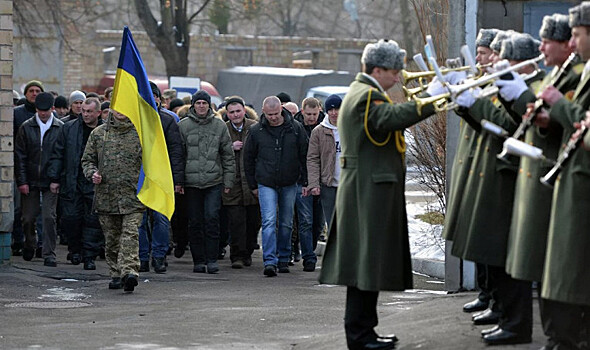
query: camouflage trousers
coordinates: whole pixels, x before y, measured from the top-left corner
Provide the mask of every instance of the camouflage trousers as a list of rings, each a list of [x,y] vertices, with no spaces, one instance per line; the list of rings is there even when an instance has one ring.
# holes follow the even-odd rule
[[[99,214],[99,219],[105,238],[105,256],[111,277],[122,277],[129,274],[139,275],[139,240],[138,229],[142,221],[143,215],[142,211],[137,213],[133,213],[121,215],[118,214],[112,215]]]

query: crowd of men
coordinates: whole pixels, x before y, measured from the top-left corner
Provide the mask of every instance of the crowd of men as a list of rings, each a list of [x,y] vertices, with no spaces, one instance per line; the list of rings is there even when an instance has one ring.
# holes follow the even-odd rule
[[[15,165],[18,207],[13,236],[13,254],[29,261],[36,256],[43,259],[45,266],[57,267],[55,248],[58,240],[68,245],[67,261],[74,265],[83,264],[84,270],[95,270],[97,257],[104,257],[110,269],[112,289],[134,290],[139,272],[150,272],[150,265],[156,273],[165,273],[167,269],[166,257],[173,252],[176,258],[181,258],[189,247],[193,262],[193,273],[219,273],[217,260],[225,256],[225,248],[229,243],[231,267],[237,269],[251,266],[253,250],[258,249],[258,234],[262,226],[262,246],[264,254],[264,275],[272,277],[278,272],[285,273],[303,256],[303,271],[314,272],[317,260],[314,250],[326,223],[320,199],[321,186],[326,185],[326,193],[338,186],[337,136],[327,143],[326,137],[335,133],[341,98],[335,94],[327,99],[329,115],[321,127],[330,126],[322,144],[315,144],[309,165],[314,171],[313,187],[308,186],[307,161],[309,135],[325,119],[321,104],[316,98],[305,98],[300,109],[284,92],[264,100],[261,117],[239,96],[228,96],[221,106],[214,106],[208,93],[200,89],[187,102],[175,97],[175,90],[160,91],[157,85],[150,83],[166,142],[174,184],[176,208],[172,219],[143,206],[136,196],[141,163],[141,146],[135,129],[127,117],[110,108],[111,88],[103,96],[74,90],[68,98],[44,91],[42,82],[32,80],[24,87],[24,102],[15,108]],[[331,209],[335,200],[333,195],[324,200]],[[282,106],[288,103],[293,113]]]
[[[189,246],[195,273],[219,273],[218,261],[229,241],[231,268],[250,267],[259,229],[262,233],[264,275],[270,277],[289,272],[290,264],[301,253],[304,271],[315,271],[317,260],[314,249],[328,218],[328,239],[319,282],[348,286],[344,324],[349,349],[394,349],[398,337],[376,334],[378,291],[413,288],[404,193],[406,148],[403,130],[435,114],[448,97],[449,85],[465,85],[466,72],[454,71],[429,83],[421,97],[441,96],[440,101],[417,108],[416,100],[395,105],[385,92],[399,81],[407,53],[394,41],[382,40],[365,46],[361,60],[362,67],[344,101],[334,94],[323,103],[308,97],[298,106],[283,93],[263,99],[261,117],[238,96],[227,97],[222,106],[214,106],[208,93],[198,90],[187,103],[151,84],[166,139],[176,194],[176,209],[170,223],[164,215],[144,208],[135,195],[141,162],[141,145],[130,119],[80,91],[71,92],[69,100],[46,93],[38,80],[26,84],[24,105],[15,108],[15,165],[21,218],[15,222],[14,250],[27,261],[40,254],[46,266],[56,266],[55,248],[59,213],[59,229],[67,237],[70,262],[91,270],[103,244],[112,279],[108,288],[134,291],[140,271],[150,271],[149,258],[155,272],[165,273],[170,231],[175,242],[174,256],[181,258]],[[539,41],[527,34],[482,28],[476,40],[478,62],[482,75],[468,79],[487,83],[472,85],[451,99],[462,122],[450,183],[450,192],[443,236],[453,242],[451,254],[477,264],[480,293],[477,299],[463,306],[464,312],[473,312],[474,325],[496,324],[480,333],[487,345],[531,343],[533,287],[538,291],[541,321],[548,342],[542,349],[588,349],[590,342],[590,273],[587,267],[590,181],[590,134],[585,134],[590,118],[590,2],[584,2],[569,10],[569,16],[557,14],[543,18]],[[508,134],[542,150],[545,157],[498,157]],[[552,189],[538,181],[554,167],[552,159],[558,159],[561,166]],[[533,64],[542,59],[552,71],[547,75]],[[491,122],[505,131],[501,134],[487,127]],[[38,251],[37,235],[42,229],[42,251]],[[18,225],[24,233],[24,241],[16,234]]]

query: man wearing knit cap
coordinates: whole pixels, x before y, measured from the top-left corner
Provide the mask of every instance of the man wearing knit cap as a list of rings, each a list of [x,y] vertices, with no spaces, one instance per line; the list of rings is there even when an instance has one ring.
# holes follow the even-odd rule
[[[553,326],[554,334],[550,335],[557,348],[578,349],[586,349],[590,343],[590,278],[588,247],[590,247],[590,237],[587,233],[590,224],[589,205],[587,200],[590,196],[589,182],[587,177],[590,167],[590,153],[582,149],[577,149],[569,154],[568,161],[563,166],[555,184],[543,274],[541,294],[547,319]],[[590,106],[590,64],[586,63],[581,79],[571,100],[556,88],[550,86],[544,89],[540,95],[550,108],[548,116],[537,115],[536,123],[546,127],[550,121],[557,122],[564,130],[562,141],[566,142],[575,130],[573,124],[582,120]],[[585,1],[569,10],[569,24],[572,30],[572,37],[570,44],[583,61],[590,59],[590,2]]]
[[[324,108],[327,114],[328,118],[324,118],[322,122],[311,133],[308,150],[307,159],[308,178],[310,193],[315,196],[319,195],[321,199],[321,205],[326,219],[330,228],[336,197],[336,192],[339,182],[341,169],[339,160],[341,153],[340,139],[337,127],[338,117],[342,99],[336,94],[328,96],[324,104]]]
[[[542,279],[553,191],[538,180],[549,170],[544,162],[526,157],[521,157],[515,192],[514,207],[508,244],[506,272],[516,279],[528,281],[537,281],[539,291],[542,285]],[[540,89],[551,84],[564,94],[572,96],[579,81],[584,64],[576,60],[563,67],[572,51],[569,41],[571,34],[567,15],[555,14],[551,16],[545,16],[539,33],[542,40],[540,50],[545,56],[545,65],[554,68],[542,82]],[[531,126],[526,130],[524,142],[543,149],[543,154],[550,159],[556,159],[562,143],[563,129],[558,123],[553,123],[546,128]],[[512,108],[517,114],[524,115],[527,110],[527,104],[535,102],[537,90],[527,89],[515,100]],[[543,299],[539,297],[539,308],[544,331],[548,337],[547,348],[553,348],[553,323],[547,320]]]
[[[186,158],[184,177],[184,186],[181,191],[185,194],[187,214],[189,218],[189,241],[191,253],[193,260],[193,272],[214,274],[219,272],[218,260],[220,227],[219,216],[222,198],[222,192],[227,194],[233,186],[235,179],[235,157],[230,136],[226,125],[213,111],[211,107],[211,97],[205,90],[199,90],[192,97],[192,105],[186,117],[179,122],[180,132]]]
[[[443,236],[446,240],[453,241],[455,232],[456,221],[461,214],[459,210],[465,188],[465,182],[470,168],[472,157],[477,146],[478,133],[467,123],[461,123],[457,148],[452,166],[451,177],[449,184],[449,195],[446,208],[445,221],[443,228]],[[477,282],[478,286],[481,290],[477,298],[463,306],[463,311],[468,312],[473,312],[486,310],[492,300],[492,287],[489,281],[486,265],[480,264],[476,264],[477,270]],[[496,29],[480,29],[476,41],[476,60],[479,65],[487,65],[492,63],[493,50],[490,47],[496,36],[500,31]],[[491,311],[498,315],[497,305],[491,304]]]
[[[25,86],[24,90],[25,102],[24,104],[14,108],[13,113],[13,143],[16,138],[20,126],[27,120],[34,116],[36,112],[35,103],[36,96],[44,90],[42,83],[36,80],[30,80]],[[12,237],[12,249],[13,255],[18,256],[22,255],[24,237],[21,219],[21,209],[20,205],[21,201],[20,196],[20,192],[16,190],[14,197],[15,208],[14,209],[14,219]],[[16,162],[16,153],[14,162]]]
[[[30,261],[33,257],[37,245],[35,229],[35,224],[41,203],[41,214],[43,219],[43,250],[44,266],[57,267],[55,251],[56,241],[56,209],[58,194],[50,190],[50,180],[46,173],[46,169],[56,140],[63,122],[53,116],[53,109],[54,99],[51,93],[42,92],[35,98],[36,113],[34,117],[29,119],[23,123],[18,132],[15,144],[15,153],[16,159],[15,166],[17,187],[21,195],[22,222],[25,239],[23,254],[24,260]]]
[[[80,118],[82,114],[82,104],[86,98],[86,96],[82,91],[75,90],[70,94],[69,98],[70,110],[69,114],[65,117],[61,119],[64,123],[73,120]]]
[[[532,319],[531,282],[512,279],[505,270],[507,252],[506,247],[510,229],[516,174],[514,170],[517,164],[515,160],[505,164],[495,156],[502,150],[504,140],[479,128],[481,121],[486,120],[499,125],[512,135],[522,117],[513,112],[510,103],[513,99],[508,93],[501,95],[504,99],[490,98],[479,98],[480,89],[474,89],[460,95],[456,100],[462,108],[458,110],[458,115],[463,118],[478,131],[477,144],[465,182],[454,230],[452,254],[463,259],[486,265],[495,307],[499,310],[499,315],[494,315],[494,309],[489,309],[480,314],[474,315],[473,320],[475,325],[498,323],[498,326],[482,331],[483,341],[488,345],[531,343]],[[529,35],[514,33],[502,41],[500,51],[495,59],[504,59],[509,61],[511,65],[539,56],[538,43]],[[532,89],[537,89],[544,74],[538,72],[522,84],[526,90],[529,84]],[[528,74],[534,71],[533,65],[528,65],[513,74],[513,79],[519,78],[517,73]]]
[[[404,154],[406,147],[403,135],[404,129],[434,114],[434,106],[426,105],[419,114],[414,101],[394,105],[385,92],[400,81],[400,71],[404,69],[406,52],[394,41],[380,40],[365,46],[361,59],[362,72],[357,75],[342,103],[338,120],[338,129],[342,147],[340,160],[341,172],[335,207],[320,276],[320,283],[347,285],[346,309],[344,318],[346,337],[349,349],[394,349],[397,338],[393,336],[385,338],[377,335],[374,329],[378,322],[377,313],[377,299],[380,290],[397,291],[413,288],[404,192],[405,174]],[[437,95],[446,91],[437,80],[427,87],[428,95]]]
[[[59,95],[61,96],[56,97],[55,100],[54,105],[56,114],[58,118],[65,118],[68,113],[69,108],[67,99],[63,96]]]

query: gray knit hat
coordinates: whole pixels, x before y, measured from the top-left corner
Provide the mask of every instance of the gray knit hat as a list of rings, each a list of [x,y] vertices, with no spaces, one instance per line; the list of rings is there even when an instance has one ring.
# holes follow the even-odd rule
[[[69,103],[71,104],[76,101],[84,101],[86,98],[85,94],[82,92],[78,90],[73,90],[75,91],[72,91],[69,97]]]
[[[476,39],[476,47],[480,46],[489,48],[491,43],[494,39],[499,30],[494,28],[490,29],[482,29],[484,28],[480,29],[478,35]]]
[[[557,13],[550,16],[544,16],[541,28],[539,32],[539,36],[543,39],[558,41],[568,41],[571,37],[571,29],[569,25],[569,19],[567,15],[559,14]]]
[[[500,58],[510,60],[521,61],[531,59],[537,57],[541,54],[539,50],[541,42],[535,39],[529,33],[517,33],[507,39],[502,41],[502,47],[500,53]]]
[[[569,9],[569,26],[572,28],[578,26],[590,26],[590,1],[583,1],[580,5],[573,7]]]
[[[504,30],[499,30],[494,38],[490,44],[489,48],[493,51],[499,53],[501,49],[502,45],[502,41],[506,40],[508,38],[512,35],[516,33],[516,32],[512,30],[502,31]]]
[[[405,68],[405,63],[406,51],[400,48],[396,42],[392,40],[382,39],[375,43],[366,44],[361,59],[362,64],[389,69],[400,70]]]

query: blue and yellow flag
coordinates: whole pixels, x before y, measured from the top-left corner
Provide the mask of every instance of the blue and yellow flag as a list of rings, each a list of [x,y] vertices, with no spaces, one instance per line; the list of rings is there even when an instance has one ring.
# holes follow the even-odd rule
[[[138,133],[142,149],[142,171],[140,175],[137,198],[146,206],[164,215],[170,219],[174,211],[174,187],[170,163],[165,139],[160,119],[152,92],[143,63],[130,31],[126,26],[123,33],[121,49],[114,86],[111,108],[128,117],[134,125]]]

